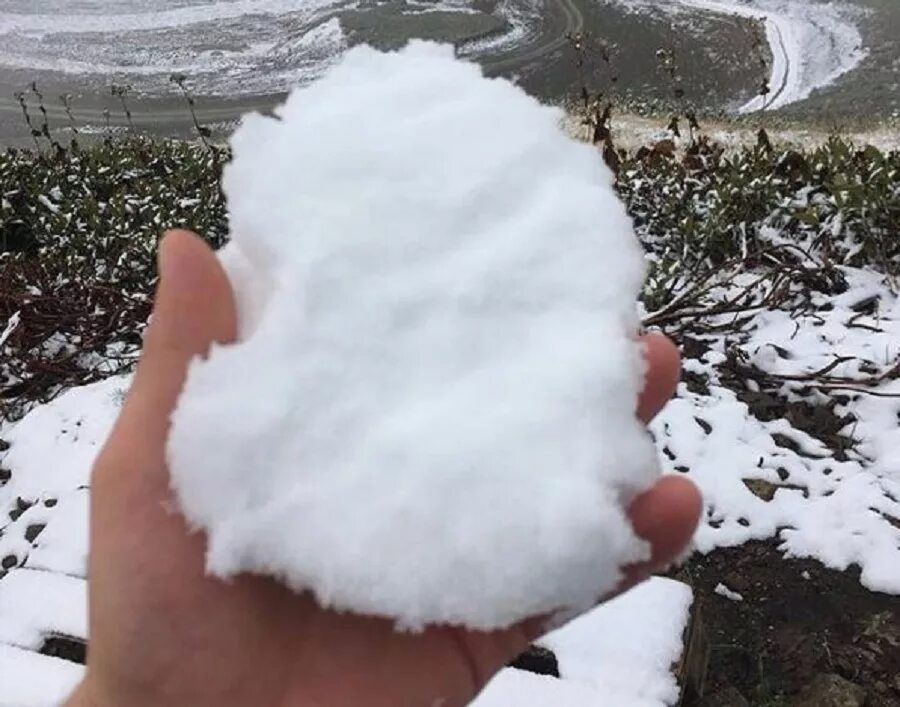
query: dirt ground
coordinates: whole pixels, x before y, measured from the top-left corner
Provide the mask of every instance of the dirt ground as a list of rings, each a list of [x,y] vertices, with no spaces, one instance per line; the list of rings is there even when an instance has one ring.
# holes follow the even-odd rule
[[[900,705],[900,598],[867,590],[859,582],[858,570],[832,571],[813,560],[784,558],[773,541],[751,543],[694,557],[671,575],[693,586],[709,646],[704,699],[687,701],[686,705],[699,705],[772,707],[785,705],[830,704],[820,688],[828,676],[837,676],[861,688],[854,691],[844,683],[831,677],[830,682],[851,690],[858,701],[832,702],[838,704],[884,707]],[[719,583],[744,597],[738,602],[714,592]]]

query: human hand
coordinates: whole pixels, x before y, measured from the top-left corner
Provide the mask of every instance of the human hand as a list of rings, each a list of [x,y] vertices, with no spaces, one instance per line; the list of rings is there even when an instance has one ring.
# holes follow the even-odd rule
[[[205,354],[212,342],[230,342],[236,337],[235,307],[229,282],[212,251],[195,235],[177,231],[164,238],[160,259],[161,281],[140,364],[123,410],[93,469],[90,552],[90,641],[86,677],[68,703],[70,707],[186,707],[431,706],[451,707],[468,703],[492,676],[542,633],[543,621],[538,619],[501,631],[483,632],[436,626],[418,634],[395,633],[392,621],[323,610],[310,595],[297,595],[270,578],[246,575],[227,583],[204,574],[205,537],[190,531],[174,508],[164,454],[170,419],[192,357]],[[627,569],[623,590],[672,562],[686,547],[695,529],[702,503],[695,487],[684,478],[668,476],[634,501],[628,512],[636,532],[653,546],[650,561]],[[679,376],[678,350],[663,336],[645,337],[649,371],[637,414],[646,421],[658,412],[673,392]]]

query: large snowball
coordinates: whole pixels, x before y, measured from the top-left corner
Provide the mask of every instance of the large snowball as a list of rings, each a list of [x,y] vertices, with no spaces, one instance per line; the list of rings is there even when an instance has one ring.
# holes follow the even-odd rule
[[[396,54],[357,48],[320,81],[294,92],[275,117],[249,116],[233,138],[234,160],[224,175],[234,237],[225,261],[238,297],[241,340],[193,363],[173,423],[168,453],[173,485],[185,517],[208,534],[208,571],[225,578],[245,570],[277,576],[296,590],[311,590],[325,606],[395,618],[403,628],[443,622],[488,629],[554,610],[586,606],[617,584],[622,564],[647,557],[647,546],[632,533],[622,508],[656,476],[653,446],[634,414],[645,362],[636,339],[635,299],[643,277],[642,253],[597,152],[564,136],[558,110],[543,107],[508,81],[483,79],[478,66],[456,60],[450,47],[414,42]]]

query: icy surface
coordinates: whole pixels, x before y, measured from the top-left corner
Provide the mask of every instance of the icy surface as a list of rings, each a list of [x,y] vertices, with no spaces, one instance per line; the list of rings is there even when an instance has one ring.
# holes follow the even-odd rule
[[[322,80],[294,93],[275,118],[250,115],[234,138],[235,158],[224,175],[235,245],[227,258],[239,300],[242,343],[215,349],[208,360],[194,362],[173,420],[169,454],[173,485],[187,519],[208,532],[208,570],[223,577],[247,570],[275,574],[296,589],[310,589],[328,606],[393,617],[408,628],[441,621],[489,629],[563,607],[587,606],[617,583],[622,565],[647,555],[624,517],[624,506],[657,475],[652,442],[633,414],[645,367],[638,342],[635,301],[645,269],[641,249],[611,186],[611,176],[592,148],[567,138],[559,126],[560,112],[540,105],[507,81],[485,79],[476,65],[454,59],[451,48],[418,42],[395,54],[358,48]]]

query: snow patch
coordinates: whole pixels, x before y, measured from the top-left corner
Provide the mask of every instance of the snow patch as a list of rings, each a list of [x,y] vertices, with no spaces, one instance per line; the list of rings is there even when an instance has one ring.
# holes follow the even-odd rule
[[[497,675],[471,707],[608,707],[662,707],[675,704],[679,691],[672,669],[682,654],[684,633],[694,595],[688,586],[670,579],[654,578],[625,594],[596,608],[539,640],[539,644],[553,651],[559,664],[560,679],[552,678],[509,668]]]
[[[701,359],[685,359],[684,368],[708,379],[709,393],[692,392],[682,383],[677,396],[651,424],[666,467],[681,470],[702,489],[706,503],[706,518],[694,540],[701,553],[755,539],[780,538],[780,548],[789,556],[816,558],[833,569],[846,570],[852,563],[861,566],[861,584],[873,590],[900,594],[900,442],[897,399],[900,395],[900,380],[888,378],[875,388],[848,384],[827,393],[847,395],[847,402],[834,407],[834,414],[848,419],[841,433],[854,442],[844,453],[838,453],[784,419],[765,421],[756,418],[735,392],[719,382],[718,366],[725,360],[726,347],[719,337],[701,337],[712,349]],[[770,375],[802,376],[821,369],[843,356],[851,359],[831,370],[831,375],[851,379],[867,376],[860,371],[861,361],[877,370],[888,370],[900,358],[900,301],[883,276],[873,271],[842,267],[849,286],[844,294],[826,297],[831,308],[801,314],[778,310],[762,310],[747,326],[748,334],[729,346],[730,353],[742,356]],[[732,296],[756,276],[750,272],[722,284],[722,297]],[[804,399],[787,386],[782,394],[826,406],[830,397],[809,393]],[[873,314],[864,317],[853,308],[874,296],[877,303]],[[754,492],[753,485],[762,485],[769,493]],[[709,431],[696,422],[701,417]]]
[[[714,590],[714,593],[732,601],[738,602],[743,601],[743,596],[739,593],[731,589],[722,583],[718,583]]]

